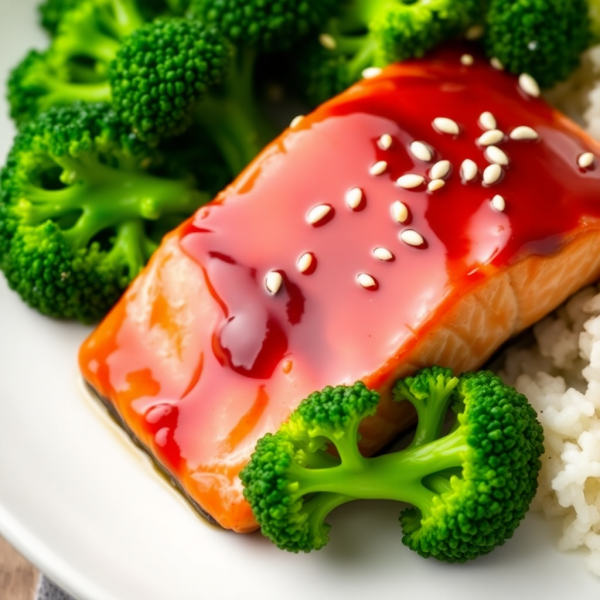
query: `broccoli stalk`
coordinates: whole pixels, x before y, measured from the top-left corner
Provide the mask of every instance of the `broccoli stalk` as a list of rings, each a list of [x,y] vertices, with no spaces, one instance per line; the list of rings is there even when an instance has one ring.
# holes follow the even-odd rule
[[[49,111],[27,125],[18,135],[0,177],[2,191],[0,199],[0,265],[10,285],[33,307],[50,316],[62,318],[75,318],[85,322],[97,320],[109,310],[129,283],[140,271],[156,248],[163,234],[210,199],[209,195],[195,189],[193,179],[160,177],[153,174],[153,169],[159,166],[161,157],[128,131],[107,104],[78,104]]]
[[[203,98],[193,113],[194,119],[212,138],[224,157],[232,173],[239,174],[274,137],[276,133],[259,108],[254,94],[253,74],[257,53],[254,49],[242,53],[233,51],[228,74],[223,82]]]
[[[516,74],[527,73],[534,77],[541,87],[549,87],[566,78],[579,65],[581,53],[591,44],[592,36],[588,0],[537,0],[533,3],[529,0],[491,0],[486,22],[485,46],[488,56],[497,58],[509,72]],[[592,10],[597,6],[597,0],[590,0]]]
[[[411,503],[414,507],[402,511],[403,543],[423,556],[450,562],[463,562],[489,552],[509,539],[525,514],[536,491],[543,435],[535,414],[525,398],[489,372],[466,374],[454,379],[450,370],[433,367],[397,383],[393,398],[413,402],[419,415],[419,426],[413,443],[405,450],[372,458],[364,458],[358,448],[358,430],[362,420],[376,412],[379,396],[361,383],[348,387],[327,388],[308,397],[274,435],[268,434],[259,441],[250,461],[240,476],[245,489],[244,493],[264,534],[283,549],[295,552],[319,549],[327,543],[329,526],[323,521],[332,508],[355,499],[387,499]],[[456,425],[450,433],[439,438],[441,427],[450,406],[458,413]],[[333,445],[337,454],[335,458],[326,450]]]

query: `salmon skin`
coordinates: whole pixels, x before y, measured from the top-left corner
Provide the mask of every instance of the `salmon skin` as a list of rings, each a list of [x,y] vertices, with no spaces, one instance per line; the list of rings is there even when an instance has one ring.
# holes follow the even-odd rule
[[[224,527],[245,533],[257,527],[237,476],[261,436],[276,429],[312,390],[361,380],[382,394],[379,412],[361,428],[363,453],[372,454],[393,438],[412,416],[404,405],[392,403],[389,392],[393,382],[423,366],[438,364],[460,371],[478,368],[505,340],[535,322],[600,274],[600,147],[573,123],[535,96],[535,87],[497,70],[477,56],[472,66],[461,63],[462,48],[446,48],[426,59],[397,64],[356,85],[290,127],[263,152],[231,186],[170,235],[115,308],[81,348],[80,365],[86,382],[109,406],[137,442],[144,447],[200,510]]]

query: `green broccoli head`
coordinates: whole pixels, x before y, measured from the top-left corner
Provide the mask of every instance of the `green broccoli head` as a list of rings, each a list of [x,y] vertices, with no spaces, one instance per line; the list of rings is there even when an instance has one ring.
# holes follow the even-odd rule
[[[588,4],[587,0],[571,0],[567,2],[560,0],[491,0],[487,21],[485,44],[488,56],[498,58],[508,71],[515,74],[527,73],[533,76],[542,87],[549,87],[567,77],[579,64],[581,54],[590,44],[592,38]]]
[[[76,103],[67,107],[52,109],[24,127],[16,138],[0,177],[0,234],[1,266],[9,283],[29,305],[50,316],[76,319],[86,322],[97,320],[108,311],[128,284],[140,271],[166,231],[188,216],[209,197],[195,190],[192,179],[169,179],[151,174],[160,158],[119,121],[109,105]]]
[[[240,475],[249,502],[263,533],[283,549],[295,552],[322,548],[328,541],[327,515],[335,506],[357,499],[385,499],[406,502],[414,506],[402,512],[403,543],[423,556],[450,562],[463,562],[488,552],[510,538],[527,510],[536,490],[543,436],[534,411],[523,396],[486,371],[454,377],[448,369],[432,367],[400,382],[395,387],[395,400],[413,402],[421,419],[429,423],[421,428],[423,434],[404,451],[365,459],[358,450],[358,428],[362,420],[375,412],[380,397],[359,383],[351,387],[327,388],[304,401],[277,433],[268,435],[260,440],[250,461]],[[457,425],[444,436],[439,432],[450,407],[458,413]]]
[[[398,2],[373,10],[366,10],[367,15],[372,15],[368,25],[371,41],[376,47],[373,54],[373,62],[382,66],[392,62],[421,56],[442,41],[459,35],[483,19],[483,7],[486,3],[481,0],[468,0],[459,2],[444,0],[432,0],[410,3]]]
[[[417,0],[413,2],[405,2],[401,0],[356,0],[349,3],[338,3],[338,12],[323,25],[319,36],[303,46],[291,59],[298,72],[298,78],[307,100],[315,105],[328,99],[360,79],[365,68],[376,66],[383,67],[393,62],[420,56],[443,41],[461,35],[470,27],[483,21],[487,0],[468,0],[461,2],[450,0]]]
[[[317,28],[333,13],[337,4],[336,0],[251,0],[192,0],[189,11],[192,17],[207,24],[216,26],[230,41],[243,46],[249,46],[264,51],[277,51],[287,48],[309,32]]]
[[[111,68],[110,76],[113,92],[113,102],[122,119],[131,125],[139,135],[152,139],[179,134],[189,126],[193,119],[195,106],[210,88],[225,78],[231,59],[232,49],[217,30],[205,27],[200,22],[184,19],[174,18],[156,21],[137,30],[123,43]]]
[[[280,548],[294,552],[306,552],[323,547],[329,541],[328,533],[330,526],[323,520],[334,507],[351,499],[342,494],[318,494],[313,498],[307,497],[306,486],[311,484],[305,478],[305,472],[311,475],[309,469],[334,468],[340,464],[340,460],[327,453],[327,445],[335,439],[339,448],[346,451],[346,459],[354,463],[358,458],[357,435],[358,426],[364,417],[375,413],[380,395],[369,390],[361,382],[351,386],[329,387],[308,397],[274,435],[268,434],[259,441],[252,459],[240,474],[241,480],[245,487],[244,495],[250,504],[263,533]]]
[[[412,508],[404,510],[400,519],[404,533],[403,543],[424,557],[431,556],[449,562],[464,562],[490,552],[511,537],[526,513],[537,489],[537,477],[541,464],[539,459],[543,451],[543,433],[534,410],[528,403],[525,397],[506,385],[494,374],[485,371],[460,376],[457,392],[464,409],[458,416],[459,427],[447,437],[421,447],[422,451],[437,446],[441,450],[460,442],[454,448],[461,460],[445,469],[426,475],[422,482],[430,495]]]

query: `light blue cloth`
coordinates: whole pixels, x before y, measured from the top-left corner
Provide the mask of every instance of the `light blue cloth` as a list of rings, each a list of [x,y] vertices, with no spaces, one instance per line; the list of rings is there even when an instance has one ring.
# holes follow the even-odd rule
[[[36,594],[36,600],[74,600],[74,598],[62,590],[42,574],[40,577]]]

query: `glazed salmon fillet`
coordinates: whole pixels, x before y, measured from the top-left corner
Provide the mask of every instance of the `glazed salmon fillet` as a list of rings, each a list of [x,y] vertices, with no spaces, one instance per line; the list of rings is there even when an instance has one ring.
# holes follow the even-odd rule
[[[478,369],[502,343],[539,319],[600,274],[600,145],[538,97],[534,82],[502,73],[477,56],[472,66],[461,63],[463,49],[447,48],[428,58],[395,65],[358,84],[294,124],[273,142],[228,189],[167,237],[143,273],[80,350],[82,376],[138,444],[142,446],[201,513],[225,527],[243,533],[257,528],[238,477],[260,437],[276,430],[307,395],[326,386],[362,382],[383,394],[377,415],[362,423],[362,451],[370,455],[394,438],[414,418],[407,407],[390,399],[393,381],[433,363],[459,371]]]

